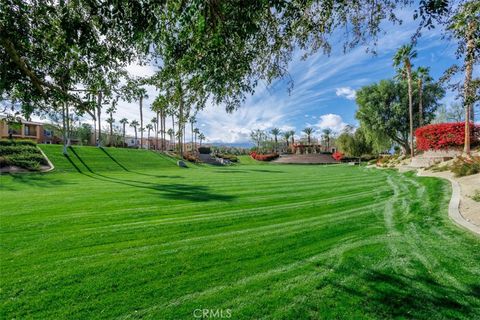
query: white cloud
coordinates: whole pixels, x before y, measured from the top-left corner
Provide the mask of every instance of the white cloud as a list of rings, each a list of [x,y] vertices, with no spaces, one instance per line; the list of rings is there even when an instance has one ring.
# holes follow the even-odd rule
[[[336,95],[342,97],[344,97],[350,100],[355,100],[356,95],[356,91],[353,89],[349,87],[341,87],[336,89]]]
[[[240,108],[232,114],[228,113],[220,106],[209,105],[197,115],[199,120],[206,125],[202,129],[205,134],[208,142],[242,143],[250,141],[250,135],[251,131],[256,129],[265,130],[269,130],[274,127],[278,127],[282,130],[289,130],[293,128],[286,120],[285,105],[277,102],[274,97],[270,97],[261,102],[254,105],[247,105]]]
[[[347,124],[345,123],[340,115],[336,114],[327,114],[319,116],[319,119],[318,123],[313,125],[315,127],[321,130],[321,129],[325,129],[327,128],[331,129],[336,132],[340,132]]]

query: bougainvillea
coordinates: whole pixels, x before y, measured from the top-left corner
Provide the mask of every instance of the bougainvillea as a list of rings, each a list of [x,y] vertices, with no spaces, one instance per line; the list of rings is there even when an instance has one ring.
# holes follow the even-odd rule
[[[336,152],[332,154],[332,156],[336,161],[340,161],[344,156],[344,154],[340,152]]]
[[[417,149],[422,150],[432,150],[445,149],[463,146],[464,142],[464,122],[458,123],[450,123],[432,124],[418,128],[415,132]],[[480,140],[480,126],[471,124],[471,141],[472,145],[478,144]]]
[[[275,159],[278,158],[279,155],[275,153],[271,154],[259,154],[255,152],[251,152],[250,155],[253,159],[260,161],[270,161]]]

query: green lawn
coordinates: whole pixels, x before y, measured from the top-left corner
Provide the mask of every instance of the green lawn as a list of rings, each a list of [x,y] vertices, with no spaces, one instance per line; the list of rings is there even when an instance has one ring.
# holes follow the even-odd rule
[[[53,173],[0,176],[1,230],[1,319],[193,319],[195,309],[231,310],[231,319],[480,319],[480,238],[458,228],[448,219],[446,210],[450,194],[450,185],[441,180],[360,167],[346,166],[257,165],[253,162],[229,167],[192,166],[187,169],[177,168],[174,160],[148,151],[84,148],[71,149],[69,159],[61,156],[61,146],[43,146],[44,150],[58,169]]]

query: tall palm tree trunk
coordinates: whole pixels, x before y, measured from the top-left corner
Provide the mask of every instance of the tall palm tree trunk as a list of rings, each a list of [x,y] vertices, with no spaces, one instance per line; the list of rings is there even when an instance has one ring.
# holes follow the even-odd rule
[[[467,36],[467,42],[466,46],[467,50],[465,61],[465,71],[464,92],[465,114],[465,130],[464,153],[469,157],[471,150],[470,145],[471,141],[470,132],[470,121],[474,120],[473,112],[473,108],[471,86],[475,49],[475,40],[474,33],[476,26],[476,22],[472,20],[473,21],[469,22]]]
[[[155,149],[157,152],[159,148],[158,147],[158,134],[159,118],[159,111],[157,111],[156,114],[155,132]]]
[[[178,146],[179,152],[181,157],[183,157],[183,136],[182,138],[183,130],[183,125],[184,127],[183,120],[183,96],[180,101],[179,113],[178,122]]]
[[[414,156],[414,147],[413,126],[413,107],[412,86],[412,80],[411,65],[409,61],[406,63],[407,77],[408,77],[407,82],[408,87],[409,109],[409,115],[410,137],[410,155],[412,159]]]
[[[101,111],[102,95],[102,91],[99,91],[98,95],[97,114],[98,131],[97,146],[100,147],[101,145]]]
[[[172,114],[172,134],[173,140],[172,138],[173,146],[173,150],[175,150],[175,117],[173,111]]]
[[[140,110],[140,148],[143,149],[143,96],[140,96],[139,106]]]
[[[191,122],[191,151],[193,154],[194,150],[194,134],[193,129],[194,131],[194,124],[195,123]]]
[[[163,111],[162,119],[161,120],[163,123],[163,127],[162,136],[163,134],[162,143],[162,150],[165,151],[166,149],[166,134],[167,136],[166,121],[167,115],[166,111]]]
[[[418,81],[419,102],[419,126],[422,126],[423,124],[423,82],[421,78],[419,78]]]
[[[126,146],[125,145],[126,129],[126,123],[123,123],[123,136],[122,147]]]

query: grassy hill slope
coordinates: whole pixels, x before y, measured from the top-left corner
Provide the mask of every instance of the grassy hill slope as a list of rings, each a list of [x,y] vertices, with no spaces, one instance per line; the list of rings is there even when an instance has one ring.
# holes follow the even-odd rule
[[[114,148],[102,148],[83,146],[73,146],[68,149],[68,157],[63,155],[61,145],[38,145],[54,165],[57,172],[90,172],[119,171],[152,170],[176,166],[175,159],[161,154],[146,150]]]

